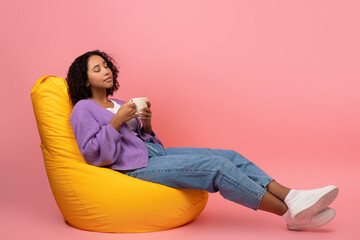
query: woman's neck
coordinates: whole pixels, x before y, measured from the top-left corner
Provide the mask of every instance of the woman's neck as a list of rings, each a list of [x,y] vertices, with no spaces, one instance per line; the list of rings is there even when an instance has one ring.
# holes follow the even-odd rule
[[[106,90],[104,91],[94,91],[93,89],[92,94],[92,95],[91,99],[99,103],[106,103],[108,102],[108,98],[106,94]]]
[[[99,98],[100,97],[93,97],[95,96],[91,97],[91,99],[99,103],[107,103],[109,101],[107,97],[107,96]]]
[[[113,102],[110,101],[107,97],[105,98],[96,98],[92,97],[91,99],[97,103],[104,108],[113,108],[114,106]]]

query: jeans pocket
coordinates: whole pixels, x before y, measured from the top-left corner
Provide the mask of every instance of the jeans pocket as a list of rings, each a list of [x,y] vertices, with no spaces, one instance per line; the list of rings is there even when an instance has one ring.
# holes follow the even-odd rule
[[[156,146],[151,145],[154,143],[144,141],[144,143],[146,147],[148,152],[148,156],[149,158],[159,156],[161,155],[160,151],[156,148]]]
[[[146,147],[157,153],[159,153],[159,151],[157,149],[150,145],[146,143],[145,142]]]

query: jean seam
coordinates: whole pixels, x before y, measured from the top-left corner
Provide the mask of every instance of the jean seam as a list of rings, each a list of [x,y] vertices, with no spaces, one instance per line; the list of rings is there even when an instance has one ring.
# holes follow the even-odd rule
[[[218,171],[219,173],[223,175],[226,180],[228,180],[238,187],[242,189],[255,196],[256,199],[255,204],[251,203],[248,204],[252,206],[250,207],[251,209],[257,210],[262,198],[262,197],[265,193],[266,189],[263,189],[260,193],[260,194],[257,193],[252,191],[247,188],[246,188],[241,185],[240,185],[235,181],[230,178],[220,171]],[[260,185],[259,187],[261,187]]]
[[[250,193],[256,195],[257,195],[257,193],[252,191],[247,188],[245,188],[241,185],[235,180],[231,178],[221,171],[218,171],[219,173],[223,175],[225,179],[227,179],[237,186],[244,190],[245,190]]]
[[[173,169],[169,170],[164,169],[160,170],[153,170],[139,173],[135,173],[134,176],[135,178],[137,175],[150,173],[165,172],[190,172],[188,171],[197,172],[216,172],[220,173],[223,177],[231,182],[238,187],[250,193],[251,194],[256,195],[256,197],[259,197],[261,194],[260,195],[255,192],[252,191],[247,188],[245,188],[239,184],[238,185],[237,181],[229,177],[221,171],[217,170],[203,170],[185,169]],[[260,184],[259,187],[261,187]]]

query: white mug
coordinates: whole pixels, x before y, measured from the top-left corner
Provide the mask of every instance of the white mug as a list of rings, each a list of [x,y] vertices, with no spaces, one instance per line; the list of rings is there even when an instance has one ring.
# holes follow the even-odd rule
[[[137,115],[140,111],[141,113],[141,108],[143,107],[147,107],[147,105],[146,101],[148,101],[147,97],[141,97],[139,98],[132,98],[131,101],[135,103],[136,111]]]

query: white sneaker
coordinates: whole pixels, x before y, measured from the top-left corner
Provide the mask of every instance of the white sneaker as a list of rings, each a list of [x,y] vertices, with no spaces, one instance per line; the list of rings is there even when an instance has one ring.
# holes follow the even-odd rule
[[[299,221],[313,215],[318,212],[323,210],[334,201],[338,194],[339,189],[335,186],[325,186],[327,187],[317,189],[309,190],[298,190],[297,194],[294,198],[287,200],[285,198],[285,202],[288,207],[291,214],[291,218]]]
[[[319,212],[312,216],[310,216],[300,221],[299,221],[295,219],[287,219],[287,227],[289,230],[298,231],[303,230],[320,227],[330,222],[335,216],[336,212],[334,209],[330,208],[326,208],[326,209]]]

